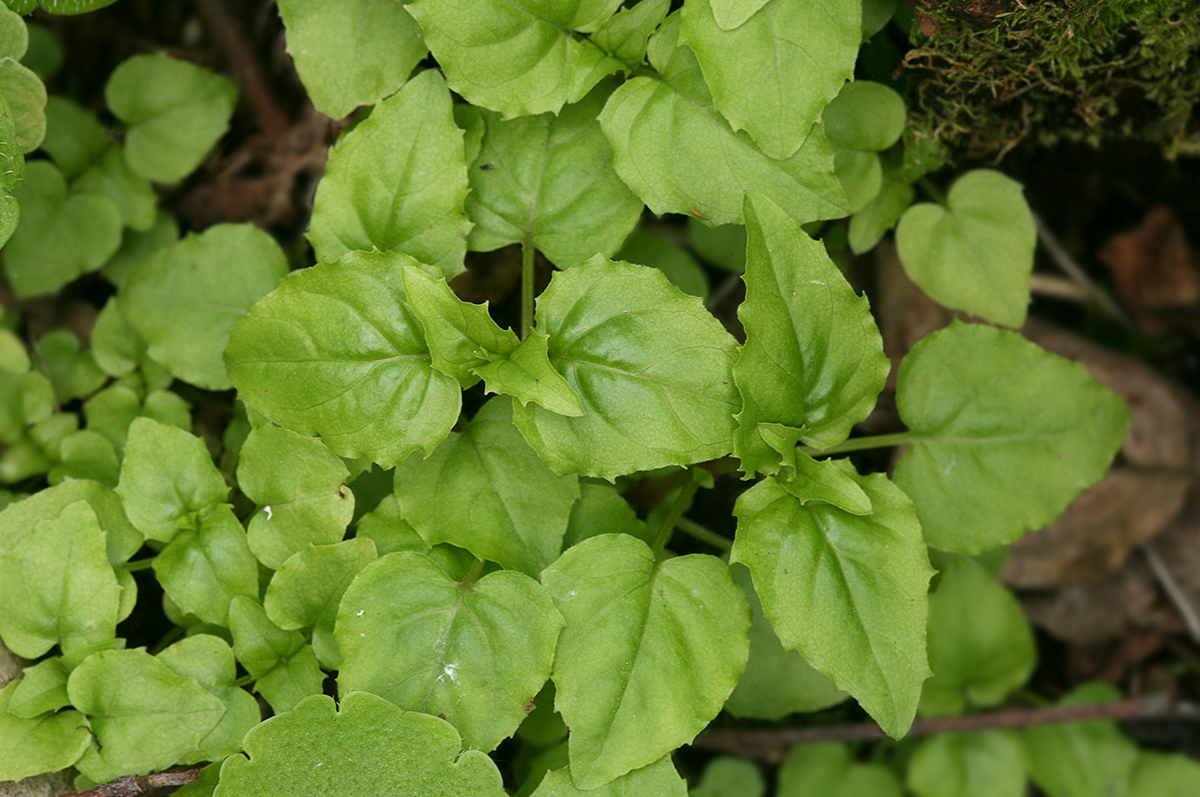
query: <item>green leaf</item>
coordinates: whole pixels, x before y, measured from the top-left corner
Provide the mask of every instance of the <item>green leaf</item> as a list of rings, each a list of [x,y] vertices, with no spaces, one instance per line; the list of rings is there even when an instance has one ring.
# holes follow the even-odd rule
[[[883,175],[883,183],[878,193],[851,218],[848,231],[848,242],[852,251],[856,254],[861,254],[875,247],[887,231],[892,228],[911,204],[915,193],[911,184],[899,176],[898,170],[890,170],[885,167]]]
[[[38,350],[47,375],[50,379],[60,404],[65,404],[73,399],[85,397],[99,389],[107,379],[106,374],[101,370],[91,352],[80,351],[80,341],[70,330],[61,329],[49,332],[37,341]]]
[[[74,183],[75,190],[107,196],[120,211],[125,226],[145,233],[155,225],[158,197],[149,182],[130,168],[120,148],[113,146],[104,153],[96,164],[78,176]]]
[[[605,76],[623,68],[622,62],[608,56],[603,49],[575,33],[596,30],[615,10],[620,0],[566,0],[554,3],[481,0],[468,4],[443,2],[439,0],[415,0],[408,8],[423,28],[428,46],[445,73],[448,85],[472,104],[498,111],[507,118],[550,112],[557,113],[565,103],[577,102]]]
[[[611,166],[613,154],[596,118],[609,92],[600,87],[576,104],[568,105],[556,114],[520,117],[506,121],[497,113],[483,112],[486,128],[481,151],[469,171],[471,191],[466,200],[466,211],[475,225],[467,241],[474,251],[490,251],[512,243],[535,247],[560,269],[574,266],[597,254],[610,255],[616,251],[640,217],[643,203],[628,189]]]
[[[21,14],[15,12],[9,7],[0,6],[0,58],[9,58],[20,61],[25,54],[29,43],[29,34],[25,21],[21,18]]]
[[[235,685],[236,666],[232,649],[223,639],[207,634],[196,634],[171,645],[155,657],[177,675],[194,678],[224,705],[225,711],[218,723],[200,743],[197,750],[179,761],[185,764],[222,759],[227,756],[240,752],[242,739],[249,730],[260,722],[261,714],[257,701],[247,692]]]
[[[62,657],[54,657],[24,668],[11,689],[7,690],[9,698],[7,706],[0,712],[26,719],[33,719],[44,713],[56,711],[70,704],[66,686],[69,669],[64,663]]]
[[[600,116],[601,127],[614,150],[613,166],[622,179],[657,215],[673,212],[688,214],[714,224],[741,222],[745,187],[751,186],[767,195],[799,223],[846,215],[845,198],[833,170],[833,150],[818,127],[814,127],[795,154],[785,160],[776,160],[763,153],[744,133],[736,133],[714,108],[693,54],[685,47],[675,47],[679,29],[672,16],[651,40],[650,60],[663,73],[661,77],[635,77],[625,82],[609,99]],[[668,57],[656,57],[655,42]]]
[[[49,13],[59,15],[73,15],[87,13],[110,5],[117,0],[38,0],[38,4]]]
[[[174,376],[202,387],[218,391],[231,386],[221,354],[227,344],[229,331],[259,299],[274,289],[288,272],[287,262],[279,246],[268,234],[249,224],[213,226],[200,235],[192,235],[142,261],[127,278],[120,297],[121,312],[147,343],[149,356],[166,366]]]
[[[578,789],[595,789],[634,769],[651,764],[694,737],[715,716],[734,687],[746,661],[749,612],[740,588],[733,582],[727,566],[714,556],[690,555],[659,562],[646,544],[627,535],[611,534],[587,539],[569,550],[541,577],[567,623],[559,640],[552,678],[557,688],[556,705],[570,729],[571,774]],[[654,721],[646,721],[652,706]]]
[[[711,90],[714,105],[735,130],[745,130],[768,158],[785,159],[793,156],[809,136],[824,108],[838,93],[844,81],[852,78],[861,38],[860,19],[861,0],[827,0],[821,3],[798,3],[787,0],[768,0],[742,24],[731,30],[721,25],[715,15],[716,0],[693,0],[682,7],[682,42],[692,49]]]
[[[903,790],[893,771],[881,764],[853,764],[848,748],[839,742],[796,746],[779,772],[777,796],[782,797],[808,797],[815,794],[824,797],[903,797]]]
[[[119,481],[120,466],[116,449],[109,439],[97,432],[89,430],[82,430],[71,433],[62,439],[58,451],[60,462],[48,473],[48,481],[52,484],[56,484],[67,478],[93,480],[114,489]]]
[[[484,379],[486,392],[512,395],[525,407],[531,402],[550,412],[565,416],[576,417],[583,415],[584,411],[580,398],[562,375],[554,368],[549,359],[549,338],[544,333],[534,330],[506,356],[473,368],[473,373]]]
[[[31,361],[25,345],[17,335],[10,330],[0,328],[0,370],[19,375],[30,371]]]
[[[134,172],[149,180],[168,184],[178,182],[194,170],[226,131],[238,94],[235,82],[201,67],[160,53],[132,57],[120,64],[108,80],[105,92],[107,105],[115,115],[129,126],[125,139],[125,157]]]
[[[547,773],[531,797],[572,797],[586,794],[595,797],[633,797],[637,795],[653,795],[657,797],[687,797],[687,783],[679,776],[668,755],[653,764],[632,771],[598,788],[585,790],[577,787],[573,781],[569,767]]]
[[[1111,720],[1026,727],[1021,731],[1026,763],[1035,783],[1050,797],[1090,797],[1109,794],[1126,795],[1139,754],[1135,744],[1122,734],[1117,724]],[[1088,683],[1077,688],[1058,702],[1059,706],[1074,706],[1117,700],[1121,697],[1116,689],[1106,684]]]
[[[669,281],[686,294],[704,298],[708,295],[708,281],[701,267],[686,250],[664,237],[639,226],[632,231],[616,255],[617,260],[654,267],[662,271]]]
[[[48,161],[37,161],[27,165],[25,180],[14,193],[21,208],[21,222],[4,249],[5,270],[13,289],[20,298],[53,292],[84,273],[99,268],[119,247],[122,224],[119,211],[107,197],[92,194],[70,193],[60,171]]]
[[[44,80],[48,80],[58,74],[65,60],[65,52],[62,45],[48,27],[42,24],[30,23],[27,26],[28,40],[28,50],[20,60]]]
[[[18,717],[10,712],[10,700],[19,684],[17,680],[0,689],[0,781],[15,781],[43,773],[55,772],[73,765],[91,744],[87,717],[76,711],[68,711],[31,718]]]
[[[1014,541],[1027,531],[1053,521],[1081,491],[1104,476],[1130,424],[1129,410],[1116,395],[1096,381],[1083,366],[1046,352],[1013,332],[955,321],[948,329],[933,333],[918,343],[900,365],[897,388],[897,408],[913,437],[896,467],[895,482],[914,499],[927,542],[938,549],[974,554]]]
[[[1019,738],[1014,731],[992,729],[965,733],[948,733],[935,735],[919,741],[908,766],[905,784],[918,797],[1023,797],[1026,793],[1026,768]]]
[[[709,763],[698,786],[689,792],[690,797],[762,797],[766,790],[766,786],[759,768],[749,761],[731,757],[720,757]]]
[[[278,569],[288,557],[313,545],[336,543],[341,540],[354,512],[354,495],[344,484],[350,474],[342,461],[318,441],[275,426],[264,426],[251,431],[242,448],[237,471],[237,481],[243,492],[261,508],[251,517],[248,528],[248,542],[256,557],[270,569]]]
[[[448,279],[464,271],[465,237],[470,225],[462,205],[469,189],[462,133],[454,123],[450,94],[437,70],[426,70],[409,81],[399,92],[376,105],[370,116],[344,135],[331,152],[315,196],[309,238],[319,261],[332,261],[352,250],[380,250],[401,252],[438,269]]]
[[[60,484],[40,491],[33,495],[11,504],[0,515],[0,559],[8,554],[45,519],[59,514],[68,506],[80,500],[86,500],[95,513],[104,536],[108,562],[115,566],[127,561],[142,545],[142,536],[130,523],[123,509],[121,501],[114,492],[95,482],[69,479]]]
[[[119,452],[124,449],[131,424],[137,417],[145,417],[165,425],[188,431],[191,427],[191,415],[189,405],[178,394],[160,390],[147,394],[145,400],[139,400],[138,395],[133,389],[119,384],[115,384],[95,395],[84,404],[89,429],[105,436]]]
[[[1200,781],[1200,764],[1182,754],[1169,755],[1155,752],[1140,751],[1131,780],[1127,797],[1187,797],[1195,788],[1195,784]]]
[[[466,745],[488,752],[514,732],[525,716],[527,705],[549,677],[557,637],[564,621],[539,583],[519,573],[498,570],[476,581],[454,581],[423,553],[399,552],[383,557],[363,570],[342,596],[335,633],[343,656],[338,679],[339,692],[367,691],[382,696],[401,707],[442,716],[462,732]]]
[[[920,704],[921,714],[938,715],[958,714],[969,708],[982,708],[998,705],[1012,692],[1023,685],[1036,664],[1036,650],[1032,631],[1018,601],[998,580],[980,565],[967,557],[953,557],[942,571],[937,590],[930,599],[928,634],[929,657],[933,676],[925,682]]]
[[[137,418],[130,425],[118,490],[131,523],[148,538],[169,543],[182,528],[196,528],[196,514],[226,500],[229,491],[224,479],[214,465],[203,441],[187,432],[147,418]]]
[[[81,773],[95,782],[104,782],[122,775],[143,774],[169,768],[198,747],[221,720],[226,710],[224,704],[194,678],[177,675],[164,664],[141,649],[104,651],[88,657],[75,668],[68,679],[68,691],[72,704],[89,717],[96,744],[88,749],[76,765]]]
[[[902,215],[895,235],[900,258],[909,277],[934,300],[950,308],[970,313],[997,324],[1017,328],[1024,324],[1029,300],[1029,284],[1036,241],[1035,220],[1024,198],[1021,184],[996,171],[979,169],[961,176],[949,190],[946,207],[925,202],[914,205]]]
[[[579,494],[577,477],[556,475],[538,456],[512,424],[512,403],[498,398],[485,404],[461,433],[453,432],[426,460],[413,456],[396,468],[395,485],[402,515],[429,545],[448,543],[467,549],[477,557],[535,576],[558,558],[571,509]]]
[[[454,378],[465,388],[477,383],[479,378],[472,373],[473,369],[495,359],[508,357],[518,346],[519,340],[512,330],[500,328],[490,316],[487,306],[461,301],[443,279],[435,278],[416,266],[404,264],[401,268],[404,288],[409,308],[421,322],[433,367]]]
[[[724,30],[733,30],[743,24],[771,0],[711,0],[712,10],[718,25]]]
[[[359,537],[332,545],[315,545],[296,553],[286,560],[271,579],[264,598],[264,609],[269,619],[285,631],[312,628],[313,651],[325,666],[335,670],[340,665],[340,654],[334,635],[334,628],[340,602],[346,589],[359,572],[376,559],[376,546],[370,538]]]
[[[359,105],[371,105],[398,89],[427,52],[420,30],[401,0],[374,2],[370,0],[352,0],[331,5],[321,0],[284,0],[277,5],[286,29],[288,50],[309,96],[317,110],[335,119],[343,118]]]
[[[71,100],[60,96],[48,97],[45,109],[47,128],[42,147],[50,156],[66,177],[73,177],[82,172],[96,160],[100,155],[113,146],[114,142],[105,132],[95,114],[85,109]]]
[[[91,334],[91,350],[96,362],[106,374],[116,377],[124,376],[133,372],[146,358],[147,345],[136,331],[125,319],[119,308],[119,302],[110,300],[104,306],[98,315]]]
[[[890,367],[865,297],[857,296],[819,242],[813,241],[777,206],[764,197],[749,195],[745,203],[748,237],[746,272],[747,296],[738,313],[748,335],[732,373],[743,400],[735,439],[735,453],[742,461],[742,471],[772,473],[789,464],[793,455],[772,445],[779,430],[762,428],[767,423],[796,429],[796,438],[810,445],[828,446],[846,439],[852,426],[869,415],[885,382]]]
[[[375,794],[397,797],[505,797],[500,776],[491,760],[478,751],[462,751],[460,737],[450,724],[438,718],[402,710],[383,699],[364,692],[345,695],[337,712],[332,698],[319,694],[304,701],[288,713],[273,717],[252,730],[243,742],[247,756],[230,756],[221,767],[221,779],[213,797],[288,797],[311,793],[318,783],[322,797],[358,797]]]
[[[742,224],[731,224],[711,226],[689,216],[687,223],[687,230],[689,242],[698,256],[710,264],[724,270],[741,274],[745,268],[745,258],[747,242],[747,232]]]
[[[823,501],[802,501],[777,476],[765,479],[740,496],[734,509],[739,524],[730,559],[748,566],[766,615],[786,649],[796,649],[813,667],[831,677],[836,687],[852,694],[890,736],[901,737],[912,722],[927,669],[925,651],[928,579],[932,575],[913,505],[882,473],[860,477],[846,461],[834,461],[832,465],[857,482],[873,506],[870,515],[857,515]]]
[[[232,331],[225,356],[230,377],[245,402],[274,422],[304,435],[319,435],[334,452],[343,457],[368,458],[388,469],[418,449],[427,455],[443,440],[458,417],[461,405],[461,387],[452,378],[434,369],[419,321],[407,307],[400,266],[417,264],[409,257],[388,252],[350,253],[339,260],[292,273],[275,291],[260,301]]]
[[[726,702],[724,709],[734,716],[755,719],[778,720],[792,713],[804,713],[818,711],[844,701],[847,695],[836,688],[827,676],[814,669],[794,650],[785,649],[764,614],[761,602],[754,591],[750,571],[742,565],[734,565],[731,569],[735,581],[742,587],[752,612],[748,663],[736,687]]]
[[[241,595],[258,598],[258,568],[246,540],[246,533],[229,507],[222,505],[208,508],[200,512],[195,530],[181,529],[154,559],[153,569],[166,594],[183,610],[209,623],[222,626],[229,625],[229,605],[234,596]]]
[[[881,159],[876,153],[841,149],[836,149],[834,161],[834,171],[845,192],[847,199],[847,209],[849,213],[858,213],[877,197],[883,186],[883,171]]]
[[[230,627],[233,635],[233,648],[237,659],[256,680],[255,691],[262,695],[277,713],[290,710],[307,697],[321,693],[324,676],[320,669],[312,648],[298,631],[283,631],[270,621],[261,605],[253,598],[242,595],[234,597],[229,608]]]
[[[591,37],[591,43],[623,63],[627,72],[632,72],[645,61],[648,38],[663,20],[670,9],[670,0],[644,0],[629,8],[623,8],[603,22]]]
[[[13,58],[0,58],[0,93],[6,100],[14,124],[15,144],[20,152],[27,154],[38,148],[43,142],[47,124],[45,113],[47,94],[41,79],[31,70]]]
[[[17,144],[14,120],[6,99],[0,93],[0,159],[6,166],[0,173],[0,248],[5,245],[18,225],[20,215],[19,204],[16,191],[25,178],[25,163],[23,155]]]
[[[555,276],[537,304],[537,328],[549,335],[549,358],[584,404],[585,415],[568,418],[535,406],[514,406],[515,420],[522,433],[555,472],[575,472],[610,479],[626,473],[670,465],[684,465],[725,455],[732,448],[732,415],[737,403],[730,372],[735,342],[695,297],[685,296],[656,270],[599,258]]]
[[[853,81],[845,84],[825,108],[822,115],[824,131],[830,143],[837,148],[866,152],[879,152],[889,148],[898,141],[905,128],[907,111],[903,100],[898,93],[886,85],[869,81]]]
[[[648,545],[653,544],[654,535],[645,523],[637,517],[633,509],[617,490],[608,484],[580,481],[580,498],[572,508],[566,532],[563,541],[563,550],[567,549],[586,539],[609,533],[622,533],[640,539]]]
[[[85,645],[104,642],[114,637],[120,593],[116,576],[107,558],[104,536],[95,513],[86,501],[79,500],[52,514],[46,515],[0,558],[0,604],[6,607],[0,615],[0,634],[8,648],[21,657],[37,659],[57,644],[66,652]]]
[[[180,236],[174,215],[159,207],[153,224],[149,230],[145,232],[129,229],[125,230],[120,247],[104,265],[101,271],[106,278],[119,288],[123,287],[128,276],[137,265],[154,253],[175,243]]]

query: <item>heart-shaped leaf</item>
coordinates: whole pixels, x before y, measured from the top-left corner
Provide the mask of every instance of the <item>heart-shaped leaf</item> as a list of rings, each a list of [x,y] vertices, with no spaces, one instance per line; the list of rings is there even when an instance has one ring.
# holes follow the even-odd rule
[[[934,735],[919,741],[908,765],[905,784],[918,797],[1021,797],[1027,793],[1027,772],[1019,738],[1014,731],[998,729],[984,729],[967,733],[948,733]]]
[[[320,694],[324,678],[311,645],[306,644],[304,636],[296,631],[285,631],[270,621],[261,605],[252,597],[241,595],[234,597],[229,607],[229,624],[233,638],[233,648],[237,659],[256,680],[254,690],[262,695],[277,713],[289,710],[309,696]]]
[[[212,624],[228,626],[230,601],[237,595],[258,598],[258,574],[257,563],[247,544],[245,531],[229,507],[222,505],[199,512],[196,529],[180,530],[154,560],[153,569],[165,592],[180,609]]]
[[[22,681],[16,680],[0,689],[0,749],[5,753],[0,759],[0,777],[5,781],[16,781],[36,775],[62,770],[74,764],[92,743],[87,717],[76,711],[67,711],[30,718],[19,717],[10,711],[10,700]]]

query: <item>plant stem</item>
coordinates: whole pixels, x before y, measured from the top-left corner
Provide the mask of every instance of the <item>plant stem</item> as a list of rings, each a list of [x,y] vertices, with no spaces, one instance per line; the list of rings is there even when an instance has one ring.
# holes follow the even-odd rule
[[[459,583],[464,587],[474,584],[479,578],[485,566],[485,562],[481,559],[477,559]]]
[[[532,330],[534,318],[535,270],[535,250],[530,239],[526,239],[522,244],[521,307],[520,338],[524,340]]]
[[[253,675],[247,674],[236,680],[233,685],[236,687],[244,687],[253,683],[256,679]]]
[[[699,487],[699,482],[693,477],[691,481],[682,487],[678,495],[668,511],[655,537],[652,549],[656,555],[665,547],[683,514],[690,505]]]
[[[911,432],[869,436],[851,439],[825,449],[821,449],[808,446],[800,446],[800,451],[814,457],[827,456],[877,448],[882,448],[908,444],[915,439]]]
[[[150,569],[155,561],[155,557],[153,557],[125,563],[124,567],[129,573]]]
[[[732,550],[732,541],[727,538],[688,518],[680,516],[675,523],[675,528],[701,542],[725,551]]]
[[[947,196],[927,177],[922,177],[917,183],[927,195],[936,202],[944,206],[948,204]]]
[[[153,648],[148,651],[151,655],[156,655],[160,652],[168,647],[175,642],[184,637],[187,630],[180,626],[175,626],[165,634]]]

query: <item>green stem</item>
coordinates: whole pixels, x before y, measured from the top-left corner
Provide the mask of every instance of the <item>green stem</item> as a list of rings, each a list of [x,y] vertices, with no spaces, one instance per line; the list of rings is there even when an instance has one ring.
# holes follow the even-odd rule
[[[652,549],[656,555],[665,547],[683,514],[690,505],[700,485],[694,478],[682,487],[678,495],[668,511],[655,537]]]
[[[841,454],[863,450],[891,447],[908,444],[915,439],[911,432],[898,433],[861,437],[847,440],[842,443],[823,449],[806,446],[799,447],[800,451],[814,457]]]
[[[922,177],[917,183],[927,195],[936,202],[944,206],[948,204],[947,196],[927,177]]]
[[[482,559],[477,559],[459,583],[465,587],[474,584],[479,578],[486,564]]]
[[[151,568],[156,558],[152,557],[144,559],[125,563],[124,568],[129,572],[136,572],[149,569]]]
[[[526,239],[522,244],[521,309],[520,337],[523,341],[532,330],[534,318],[535,268],[535,250],[530,239]]]
[[[175,626],[163,636],[155,646],[148,651],[152,655],[156,655],[160,652],[168,647],[175,642],[184,637],[186,633],[186,629],[180,626]]]
[[[675,528],[699,541],[719,549],[727,551],[732,549],[732,541],[700,524],[685,517],[679,517],[675,523]]]
[[[236,687],[244,687],[249,685],[257,679],[253,676],[248,674],[236,680],[233,685]]]

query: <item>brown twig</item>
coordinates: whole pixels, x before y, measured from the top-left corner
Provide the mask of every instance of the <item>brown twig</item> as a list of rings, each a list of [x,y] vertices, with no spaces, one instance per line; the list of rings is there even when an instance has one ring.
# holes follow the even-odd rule
[[[197,783],[202,766],[187,768],[141,776],[125,776],[87,790],[64,795],[64,797],[138,797],[151,794],[163,789],[178,787]]]
[[[919,720],[913,724],[906,737],[910,738],[945,733],[1099,720],[1124,720],[1140,717],[1158,717],[1168,714],[1169,700],[1165,693],[1154,693],[1115,702],[1086,705],[1004,710],[971,715],[960,715]],[[793,745],[835,741],[863,741],[884,740],[889,738],[874,722],[802,728],[788,728],[773,730],[724,730],[704,732],[692,742],[692,746],[716,750],[753,758],[765,757]]]

